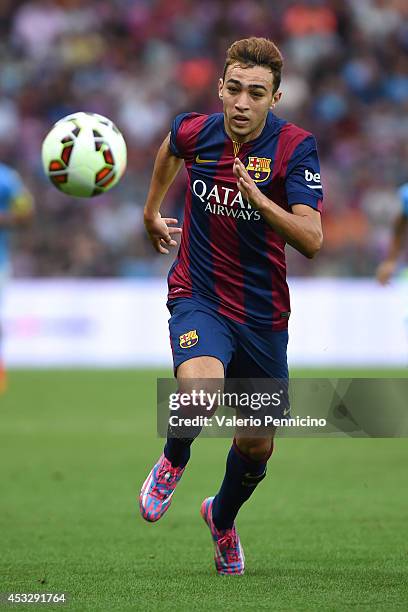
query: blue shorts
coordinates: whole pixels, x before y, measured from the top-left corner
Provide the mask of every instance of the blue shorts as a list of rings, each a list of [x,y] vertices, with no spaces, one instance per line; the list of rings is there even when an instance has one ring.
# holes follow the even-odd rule
[[[167,302],[171,317],[169,321],[170,338],[173,356],[174,370],[183,362],[194,357],[203,356],[212,356],[219,359],[224,364],[224,373],[226,378],[267,378],[288,379],[287,351],[288,335],[287,330],[279,331],[273,331],[263,327],[255,327],[239,323],[219,313],[196,298],[178,298]]]

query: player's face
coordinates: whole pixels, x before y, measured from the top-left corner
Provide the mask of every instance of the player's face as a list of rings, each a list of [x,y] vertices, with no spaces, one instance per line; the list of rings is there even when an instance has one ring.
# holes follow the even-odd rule
[[[224,80],[220,78],[219,85],[219,96],[223,103],[226,131],[232,139],[241,142],[246,142],[255,138],[260,134],[265,124],[268,111],[279,101],[281,96],[280,92],[273,93],[273,73],[266,67],[261,66],[247,67],[237,64],[231,64],[227,69]]]

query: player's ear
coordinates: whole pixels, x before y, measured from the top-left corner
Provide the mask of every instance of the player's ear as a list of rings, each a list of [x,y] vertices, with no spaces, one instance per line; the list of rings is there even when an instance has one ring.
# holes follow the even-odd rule
[[[223,92],[222,91],[224,82],[222,78],[220,78],[218,84],[218,89],[219,97],[222,101],[223,96]]]
[[[276,105],[280,101],[282,96],[282,92],[276,92],[273,96],[272,102],[271,105],[272,110]]]

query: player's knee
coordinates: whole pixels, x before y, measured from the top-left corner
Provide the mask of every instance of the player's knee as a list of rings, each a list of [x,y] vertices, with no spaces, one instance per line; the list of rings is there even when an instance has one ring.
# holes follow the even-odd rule
[[[217,399],[220,391],[220,383],[219,379],[212,379],[204,380],[196,379],[180,378],[178,381],[178,390],[179,398],[183,400],[179,413],[185,416],[193,417],[198,415],[203,416],[210,417],[214,414],[218,407]]]
[[[252,461],[267,461],[270,457],[273,451],[273,439],[253,438],[249,438],[245,439],[241,438],[237,438],[235,442],[240,452],[242,453]]]

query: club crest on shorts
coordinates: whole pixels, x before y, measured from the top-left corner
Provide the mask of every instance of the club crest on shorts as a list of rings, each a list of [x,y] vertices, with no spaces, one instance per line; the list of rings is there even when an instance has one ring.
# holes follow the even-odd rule
[[[257,183],[264,182],[269,178],[271,171],[270,165],[272,160],[269,158],[252,157],[248,157],[248,163],[246,169],[250,177]]]
[[[196,330],[192,330],[190,331],[180,335],[179,338],[179,343],[181,348],[186,349],[190,348],[194,346],[198,343],[199,338]]]

